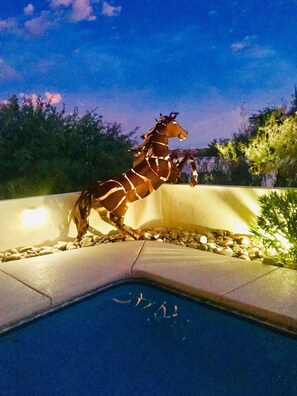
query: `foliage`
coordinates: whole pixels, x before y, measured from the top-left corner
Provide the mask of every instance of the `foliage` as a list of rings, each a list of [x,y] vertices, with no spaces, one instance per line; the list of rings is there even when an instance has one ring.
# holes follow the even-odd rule
[[[297,269],[297,190],[293,189],[288,189],[282,193],[278,193],[274,191],[267,195],[263,195],[259,197],[260,209],[260,213],[257,217],[257,224],[251,226],[250,229],[257,239],[261,241],[266,249],[267,256],[275,257],[277,261],[288,267]]]
[[[292,109],[287,113],[285,106],[266,108],[252,115],[249,119],[248,123],[239,132],[234,134],[231,140],[222,144],[218,143],[216,146],[221,156],[230,161],[230,167],[236,170],[237,166],[244,163],[252,177],[245,180],[251,185],[259,183],[263,175],[268,174],[272,174],[276,176],[276,186],[284,186],[293,187],[297,185],[297,158],[296,154],[297,150],[297,117],[296,112],[292,113]],[[295,98],[292,102],[292,107],[295,104],[297,92],[295,88]]]
[[[24,98],[21,104],[16,96],[12,96],[6,103],[0,105],[0,180],[1,190],[0,199],[37,195],[42,195],[80,190],[93,180],[104,180],[115,175],[130,167],[132,163],[132,156],[128,151],[133,145],[133,132],[127,135],[123,134],[119,124],[108,124],[103,121],[102,116],[98,114],[96,109],[80,117],[76,108],[73,113],[67,114],[64,107],[60,112],[50,103],[38,98],[36,102],[29,98]]]
[[[250,169],[251,173],[256,174],[275,174],[279,184],[290,186],[297,186],[297,113],[291,116],[279,123],[272,115],[264,127],[260,127],[256,136],[246,145],[241,144],[241,149],[245,156],[251,164]]]

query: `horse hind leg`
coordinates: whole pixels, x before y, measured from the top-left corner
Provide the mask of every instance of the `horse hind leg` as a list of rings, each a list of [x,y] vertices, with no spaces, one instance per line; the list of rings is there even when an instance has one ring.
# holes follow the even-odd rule
[[[142,238],[142,233],[125,224],[124,223],[124,217],[118,217],[112,214],[111,213],[111,218],[117,228],[121,230],[126,234],[127,234],[137,240]]]
[[[117,216],[113,213],[108,211],[105,207],[101,206],[96,206],[98,207],[94,208],[100,216],[102,220],[111,225],[117,228],[122,231],[126,234],[133,237],[135,239],[140,239],[142,235],[131,227],[124,224],[124,216]]]

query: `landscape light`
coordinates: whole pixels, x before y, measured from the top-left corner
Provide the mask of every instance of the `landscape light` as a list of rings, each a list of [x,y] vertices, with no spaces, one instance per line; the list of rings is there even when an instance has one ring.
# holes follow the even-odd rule
[[[22,214],[22,221],[24,226],[28,228],[36,227],[40,226],[46,222],[48,218],[48,214],[44,207],[33,207],[31,208],[25,209]]]

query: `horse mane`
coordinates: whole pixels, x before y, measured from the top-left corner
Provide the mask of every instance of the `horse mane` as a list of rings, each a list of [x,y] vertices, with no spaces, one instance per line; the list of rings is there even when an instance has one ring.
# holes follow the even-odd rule
[[[156,123],[154,127],[153,127],[147,132],[140,136],[142,137],[141,138],[145,140],[141,144],[134,148],[129,151],[134,153],[134,159],[133,166],[135,166],[144,160],[148,153],[151,148],[153,138],[157,132],[161,131],[160,130],[160,129],[165,128],[167,124],[175,119],[178,114],[177,112],[171,112],[169,116],[165,116],[160,113],[160,118],[158,121],[156,118]]]

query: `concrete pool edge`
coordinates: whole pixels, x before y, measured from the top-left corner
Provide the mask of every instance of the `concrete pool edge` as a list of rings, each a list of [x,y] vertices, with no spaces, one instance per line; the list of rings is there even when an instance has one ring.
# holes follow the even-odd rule
[[[297,271],[290,270],[241,260],[160,242],[142,241],[133,241],[102,245],[46,256],[0,264],[0,333],[38,315],[45,313],[122,281],[127,281],[137,279],[154,282],[157,284],[232,311],[236,311],[244,315],[253,317],[272,326],[297,334]]]

